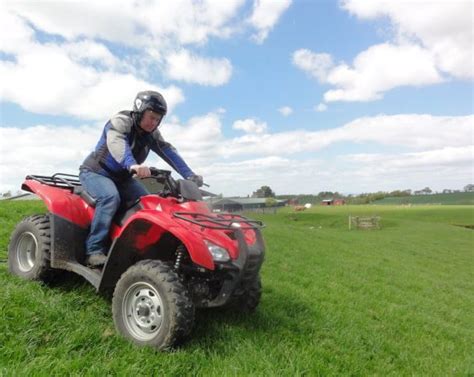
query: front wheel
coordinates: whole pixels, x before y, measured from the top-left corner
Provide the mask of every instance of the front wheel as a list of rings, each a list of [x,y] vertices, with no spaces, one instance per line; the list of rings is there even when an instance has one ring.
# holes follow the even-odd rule
[[[260,302],[262,291],[262,287],[260,275],[258,275],[249,282],[243,283],[241,287],[234,293],[229,302],[228,306],[233,308],[238,311],[244,313],[251,313],[255,311]]]
[[[115,289],[112,302],[113,317],[117,331],[138,345],[146,345],[161,349],[169,349],[185,338],[190,332],[194,322],[194,307],[187,291],[172,268],[163,262],[155,260],[143,260],[129,268],[121,277]]]

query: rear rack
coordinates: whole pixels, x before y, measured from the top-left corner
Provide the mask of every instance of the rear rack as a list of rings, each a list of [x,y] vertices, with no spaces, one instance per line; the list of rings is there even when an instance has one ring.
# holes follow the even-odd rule
[[[182,220],[195,224],[204,228],[217,229],[226,229],[228,230],[241,229],[245,230],[250,229],[259,229],[265,226],[263,222],[249,219],[241,215],[231,214],[230,213],[213,215],[191,212],[176,212],[172,215]]]
[[[73,192],[75,187],[80,187],[81,184],[77,175],[74,175],[62,173],[57,173],[51,176],[33,175],[27,175],[25,179],[30,179],[35,180],[43,184],[50,186],[69,190]]]

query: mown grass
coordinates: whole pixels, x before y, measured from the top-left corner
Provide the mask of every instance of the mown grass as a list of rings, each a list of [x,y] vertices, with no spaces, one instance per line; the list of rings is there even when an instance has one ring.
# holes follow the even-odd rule
[[[266,224],[267,258],[262,271],[264,291],[261,305],[254,315],[246,317],[224,310],[199,310],[195,329],[189,342],[171,353],[160,353],[149,349],[137,348],[115,334],[108,299],[96,295],[92,287],[78,278],[70,277],[50,287],[21,280],[8,274],[5,263],[0,265],[0,375],[154,375],[167,376],[190,375],[206,376],[329,375],[425,375],[430,376],[473,375],[474,369],[474,231],[457,225],[474,225],[474,208],[466,206],[425,206],[421,207],[354,206],[334,208],[315,208],[305,213],[293,213],[286,209],[275,215],[258,215]],[[45,210],[40,203],[0,203],[0,259],[5,259],[9,235],[17,221],[25,215]],[[347,220],[348,214],[382,216],[382,229],[375,231],[348,231]]]

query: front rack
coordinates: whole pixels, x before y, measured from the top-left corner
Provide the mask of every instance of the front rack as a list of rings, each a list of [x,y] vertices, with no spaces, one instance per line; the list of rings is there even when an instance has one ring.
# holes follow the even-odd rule
[[[195,224],[204,228],[217,229],[224,229],[228,230],[241,229],[245,230],[250,229],[259,229],[265,226],[263,222],[249,219],[241,215],[229,214],[231,213],[210,215],[201,213],[189,212],[176,212],[172,215],[182,220]]]
[[[54,187],[66,189],[73,191],[75,187],[80,187],[81,184],[77,175],[74,175],[62,173],[57,173],[51,176],[33,175],[29,175],[24,179],[30,179],[35,180],[43,184]]]

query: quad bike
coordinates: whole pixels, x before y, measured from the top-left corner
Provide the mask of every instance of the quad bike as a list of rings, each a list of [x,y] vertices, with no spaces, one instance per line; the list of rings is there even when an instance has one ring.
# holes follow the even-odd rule
[[[146,345],[166,350],[187,338],[193,326],[195,308],[227,306],[245,312],[253,312],[259,303],[261,294],[260,270],[264,257],[264,243],[261,233],[262,223],[236,214],[213,213],[202,199],[202,192],[193,182],[186,180],[174,180],[170,171],[152,169],[152,178],[163,187],[159,193],[145,196],[134,203],[123,203],[115,217],[109,233],[110,246],[104,268],[90,268],[85,265],[85,244],[96,201],[82,187],[77,176],[60,173],[50,176],[28,175],[21,188],[36,194],[46,203],[48,214],[29,216],[19,223],[11,236],[8,259],[10,272],[25,279],[48,281],[63,270],[71,271],[82,276],[101,293],[113,292],[112,305],[113,318],[117,331],[138,345]]]

